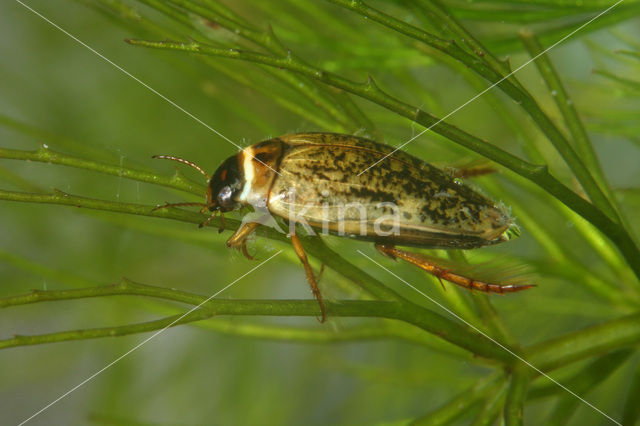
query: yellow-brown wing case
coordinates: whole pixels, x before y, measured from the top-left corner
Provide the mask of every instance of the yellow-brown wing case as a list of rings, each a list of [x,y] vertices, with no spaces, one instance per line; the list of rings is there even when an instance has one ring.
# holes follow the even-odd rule
[[[314,228],[362,239],[404,245],[451,248],[471,248],[503,241],[505,232],[512,224],[510,217],[490,200],[437,168],[401,151],[397,151],[364,173],[359,173],[391,152],[393,148],[356,136],[327,133],[301,133],[287,135],[257,144],[264,146],[269,143],[282,145],[277,166],[278,175],[270,182],[267,204],[270,213],[289,219],[301,218]]]

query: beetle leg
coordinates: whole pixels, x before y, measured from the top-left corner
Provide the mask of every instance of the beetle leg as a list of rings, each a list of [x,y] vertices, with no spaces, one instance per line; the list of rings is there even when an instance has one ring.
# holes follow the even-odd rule
[[[261,225],[256,222],[247,222],[240,227],[226,242],[226,245],[228,248],[239,249],[243,254],[246,257],[250,260],[253,260],[254,258],[248,254],[246,247],[246,241],[249,236]]]
[[[212,212],[204,221],[200,223],[198,227],[201,228],[207,226],[216,215],[218,213],[217,209],[216,211]],[[203,210],[207,209],[205,208],[207,207],[203,207]],[[200,212],[203,213],[203,211]]]
[[[312,290],[313,294],[318,301],[320,308],[322,316],[320,320],[321,323],[325,322],[326,318],[326,314],[324,301],[319,289],[314,275],[301,242],[299,238],[292,232],[291,237],[292,244],[295,251],[304,267],[306,275],[307,280]]]
[[[249,254],[245,242],[243,242],[241,246],[241,250],[243,254],[246,258],[250,260],[254,260],[255,258]]]
[[[475,290],[488,293],[500,293],[500,294],[519,291],[535,287],[535,284],[511,284],[505,285],[489,283],[478,280],[455,273],[446,268],[440,266],[428,257],[398,249],[392,245],[376,243],[375,246],[378,251],[385,255],[394,259],[399,258],[422,269],[428,273],[437,277],[438,279],[447,281],[468,289],[472,291]]]

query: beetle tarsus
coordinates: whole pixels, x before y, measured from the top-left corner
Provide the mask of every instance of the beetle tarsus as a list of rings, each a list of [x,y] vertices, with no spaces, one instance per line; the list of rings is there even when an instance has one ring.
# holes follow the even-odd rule
[[[202,228],[208,225],[218,212],[217,210],[212,213],[212,214],[208,216],[206,220],[205,220],[199,224],[199,228]]]
[[[386,245],[381,243],[375,243],[375,247],[378,251],[380,253],[386,257],[391,258],[389,259],[397,260],[396,256],[392,254],[389,248],[393,249],[393,246]]]
[[[409,252],[398,249],[392,245],[376,244],[375,246],[378,251],[387,256],[393,258],[399,258],[423,270],[439,279],[442,285],[442,279],[472,291],[476,290],[485,293],[496,293],[501,294],[515,292],[524,290],[537,286],[534,284],[505,284],[505,285],[490,283],[470,278],[456,273],[439,265],[429,258],[416,253]]]
[[[243,255],[249,260],[254,260],[255,258],[249,254],[247,248],[246,243],[243,242],[242,246],[241,244],[241,250]]]

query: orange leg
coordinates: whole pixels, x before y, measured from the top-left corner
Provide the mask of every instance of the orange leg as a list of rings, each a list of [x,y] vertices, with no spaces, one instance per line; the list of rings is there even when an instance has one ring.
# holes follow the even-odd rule
[[[249,236],[261,225],[256,222],[249,222],[244,224],[227,240],[226,245],[229,248],[239,249],[243,254],[246,257],[250,260],[254,259],[248,252],[246,246],[246,241]]]
[[[325,304],[324,303],[323,298],[319,289],[314,275],[301,242],[297,235],[291,233],[291,240],[295,251],[303,265],[305,270],[307,280],[311,287],[313,294],[318,301],[320,308],[322,317],[320,321],[321,323],[325,322],[326,318]]]
[[[398,249],[391,245],[378,244],[374,245],[379,252],[393,259],[399,258],[418,267],[435,276],[440,280],[445,280],[470,290],[476,290],[488,293],[504,293],[515,292],[535,287],[535,284],[525,284],[521,285],[511,284],[505,285],[488,283],[457,274],[436,264],[433,260],[419,254],[408,252]]]

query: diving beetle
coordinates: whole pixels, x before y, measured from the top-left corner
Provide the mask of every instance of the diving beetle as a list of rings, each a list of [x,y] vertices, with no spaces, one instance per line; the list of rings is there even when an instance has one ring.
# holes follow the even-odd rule
[[[422,255],[398,249],[395,245],[445,249],[470,249],[508,241],[518,229],[506,211],[450,174],[401,151],[394,151],[391,147],[357,136],[319,132],[290,134],[263,141],[245,148],[222,163],[211,177],[195,163],[172,156],[153,156],[180,162],[196,169],[208,179],[206,203],[176,203],[160,205],[155,209],[178,206],[201,206],[203,214],[207,209],[213,213],[200,226],[206,225],[215,216],[247,206],[263,210],[290,223],[289,233],[293,247],[303,266],[313,293],[319,303],[323,322],[326,316],[324,302],[302,244],[295,231],[296,222],[318,232],[341,235],[373,242],[377,250],[392,259],[400,258],[439,278],[472,290],[497,293],[513,292],[531,288],[533,284],[499,284],[481,281],[455,272]],[[247,238],[260,226],[260,221],[246,222],[227,240],[226,247],[240,249],[246,257],[251,258],[246,249]],[[357,173],[379,161],[377,165],[364,173]]]

